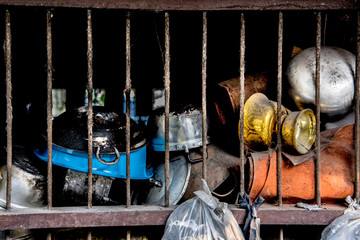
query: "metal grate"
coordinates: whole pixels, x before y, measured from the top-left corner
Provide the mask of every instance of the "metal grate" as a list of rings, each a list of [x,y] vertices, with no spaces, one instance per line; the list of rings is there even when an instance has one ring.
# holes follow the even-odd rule
[[[256,2],[242,1],[180,1],[176,2],[162,1],[120,1],[113,0],[107,1],[106,5],[100,1],[58,1],[34,0],[30,2],[21,0],[11,1],[4,1],[0,0],[0,4],[10,9],[15,6],[40,7],[47,7],[46,18],[47,70],[47,104],[48,174],[48,204],[47,209],[11,209],[11,174],[13,154],[12,132],[13,128],[12,77],[12,45],[11,10],[5,10],[5,40],[4,51],[6,67],[6,99],[7,167],[8,171],[6,203],[6,210],[0,212],[0,229],[4,230],[21,228],[30,229],[64,228],[75,227],[142,226],[163,226],[174,207],[169,205],[169,132],[170,88],[171,84],[170,77],[170,31],[172,10],[179,11],[189,10],[202,11],[202,48],[201,71],[203,123],[202,149],[203,155],[202,173],[204,179],[208,179],[206,156],[206,129],[207,107],[206,103],[207,91],[207,71],[208,11],[217,10],[232,10],[239,11],[240,31],[240,53],[239,57],[240,75],[240,88],[244,90],[245,68],[245,39],[246,11],[269,10],[278,11],[277,68],[277,102],[278,124],[280,126],[282,97],[283,48],[284,36],[283,30],[284,22],[283,16],[294,10],[312,10],[316,11],[316,47],[316,119],[320,123],[320,53],[323,11],[337,10],[358,11],[359,7],[358,2],[330,0],[321,2],[315,1],[260,1]],[[126,9],[126,35],[125,39],[126,73],[125,91],[127,100],[126,111],[126,176],[126,206],[92,206],[92,200],[93,185],[91,180],[88,186],[88,207],[53,207],[52,133],[52,113],[53,45],[52,21],[55,17],[51,7],[70,7],[87,9],[87,89],[89,102],[88,115],[88,177],[92,180],[92,147],[93,125],[92,120],[93,114],[92,101],[93,79],[93,47],[92,12],[99,8],[112,9]],[[165,45],[164,58],[165,119],[165,207],[131,205],[130,186],[130,95],[132,85],[131,78],[131,35],[132,11],[139,10],[164,11],[164,41]],[[281,142],[281,129],[277,129],[277,183],[278,205],[266,205],[259,210],[262,224],[269,225],[327,225],[336,217],[343,213],[344,207],[335,205],[327,205],[327,212],[309,212],[282,203]],[[359,125],[359,77],[360,41],[359,36],[360,18],[358,16],[355,94],[356,103],[355,126]],[[320,128],[317,124],[316,135],[316,184],[316,203],[321,206],[320,161]],[[359,198],[359,128],[355,128],[354,140],[355,146],[355,190],[354,197]],[[243,134],[240,134],[240,176],[241,182],[239,193],[245,193],[245,151]],[[244,133],[244,91],[240,93],[240,132]],[[243,224],[246,212],[232,205],[232,210],[239,224]]]

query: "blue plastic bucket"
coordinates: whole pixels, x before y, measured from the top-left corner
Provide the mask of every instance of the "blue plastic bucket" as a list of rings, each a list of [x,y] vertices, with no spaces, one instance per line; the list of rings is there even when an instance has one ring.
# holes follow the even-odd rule
[[[53,144],[52,147],[52,160],[53,164],[66,168],[76,170],[82,172],[88,172],[88,154],[84,152],[81,152],[57,146]],[[112,165],[102,164],[97,158],[95,154],[93,154],[93,165],[92,170],[93,174],[105,176],[110,177],[121,178],[126,179],[126,153],[120,153],[120,157],[118,162]],[[146,146],[143,147],[130,152],[130,179],[136,179],[141,180],[148,179],[153,176],[153,172],[146,168]],[[48,161],[48,151],[47,147],[42,150],[38,149],[37,148],[33,150],[34,154],[40,159],[44,161]],[[100,154],[100,157],[105,161],[112,162],[116,158],[116,154]]]

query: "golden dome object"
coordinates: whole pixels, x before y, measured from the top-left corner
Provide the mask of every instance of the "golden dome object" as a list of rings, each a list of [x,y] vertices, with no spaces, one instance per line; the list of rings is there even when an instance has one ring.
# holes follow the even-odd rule
[[[272,141],[272,136],[275,131],[276,133],[277,111],[277,103],[269,100],[264,94],[260,93],[255,93],[247,100],[244,106],[244,141],[246,146],[250,148],[257,146],[269,146]],[[287,115],[288,111],[285,107],[281,106],[282,116]],[[240,137],[240,122],[238,132]]]
[[[312,110],[308,109],[303,110],[289,113],[285,118],[282,124],[281,133],[282,131],[282,137],[287,145],[294,147],[299,153],[304,154],[308,152],[311,148],[315,140],[316,136],[316,118]]]
[[[247,100],[244,106],[244,143],[248,148],[263,147],[270,146],[273,141],[273,135],[276,134],[277,126],[277,103],[268,99],[263,93],[255,93]],[[284,140],[285,144],[292,147],[301,154],[308,152],[311,148],[315,140],[316,134],[316,119],[312,109],[305,109],[301,111],[292,112],[281,105],[281,130],[282,140]],[[240,123],[239,121],[238,132],[240,137]]]

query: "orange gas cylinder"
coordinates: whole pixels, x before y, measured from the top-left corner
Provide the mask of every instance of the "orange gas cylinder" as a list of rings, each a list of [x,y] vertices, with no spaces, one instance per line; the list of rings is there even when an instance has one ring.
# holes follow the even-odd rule
[[[322,202],[332,202],[345,199],[348,195],[352,196],[354,192],[354,156],[353,125],[349,125],[340,128],[320,151],[321,185],[321,194]],[[283,202],[311,201],[315,199],[315,158],[311,154],[308,160],[298,165],[294,165],[284,157],[281,158],[282,174],[282,192]],[[259,153],[252,153],[248,160],[249,180],[248,189],[249,195],[253,201],[259,195],[269,202],[277,200],[277,183],[276,160],[276,152],[261,152]]]

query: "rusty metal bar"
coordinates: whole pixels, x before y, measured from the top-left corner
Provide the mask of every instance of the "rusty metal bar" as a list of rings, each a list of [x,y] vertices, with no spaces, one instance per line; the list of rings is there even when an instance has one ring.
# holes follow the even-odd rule
[[[360,96],[360,12],[358,12],[357,21],[358,19],[357,26],[357,47],[356,66],[355,87],[355,129],[354,137],[355,151],[355,186],[354,191],[355,191],[354,195],[357,200],[359,200],[359,187],[360,179],[359,154],[360,156],[359,149],[359,124],[360,104],[359,100]]]
[[[240,112],[239,116],[240,132],[240,186],[240,194],[244,196],[245,190],[245,155],[244,132],[244,105],[245,95],[244,91],[245,75],[245,20],[244,13],[241,13],[241,17],[240,40]]]
[[[93,232],[89,231],[87,233],[87,240],[91,240],[92,238],[92,233]]]
[[[62,228],[93,227],[134,226],[161,226],[165,225],[168,218],[176,207],[174,206],[169,207],[153,206],[133,205],[129,208],[115,206],[94,206],[90,210],[86,207],[54,207],[50,212],[46,209],[33,208],[21,209],[14,209],[10,211],[1,210],[0,219],[0,229],[4,230],[21,228],[26,229]],[[295,207],[293,204],[283,204],[282,208],[271,204],[263,204],[257,212],[259,218],[260,216],[262,225],[315,225],[322,226],[330,224],[336,217],[343,215],[346,206],[327,204],[325,211],[309,211],[305,209]],[[246,219],[246,210],[233,205],[229,205],[231,211],[239,224],[244,224]]]
[[[48,209],[51,210],[52,208],[52,187],[53,183],[52,172],[52,131],[53,133],[52,125],[52,121],[53,117],[52,112],[52,83],[53,77],[52,54],[52,26],[51,21],[52,17],[52,13],[49,9],[46,16],[47,20],[47,59],[47,144],[48,152],[47,175],[47,189]]]
[[[92,105],[93,99],[92,95],[93,89],[93,56],[92,33],[92,17],[91,10],[87,10],[87,40],[88,46],[87,50],[88,70],[88,82],[87,86],[88,96],[88,208],[92,208],[92,194],[93,190],[92,181],[92,167],[93,145],[93,103]]]
[[[164,74],[165,96],[165,206],[169,207],[169,192],[170,188],[169,171],[169,123],[170,101],[170,31],[169,14],[167,11],[165,14],[165,57]]]
[[[11,189],[12,167],[12,133],[13,119],[13,115],[12,108],[13,110],[12,101],[12,83],[11,74],[12,70],[11,61],[12,56],[11,53],[11,31],[10,12],[6,9],[5,24],[5,44],[6,78],[6,104],[7,108],[6,112],[7,116],[6,120],[7,126],[6,125],[7,139],[7,178],[6,201],[6,209],[10,211],[11,205]]]
[[[315,195],[316,201],[319,206],[321,205],[321,180],[320,153],[320,66],[321,44],[321,14],[319,11],[317,14],[317,19],[316,42],[316,98],[315,96],[316,102],[316,141],[315,139],[316,144],[315,171]]]
[[[202,167],[202,177],[206,182],[207,178],[207,115],[206,94],[206,90],[207,68],[207,12],[203,12],[203,32],[202,53],[202,124],[202,160],[203,158]]]
[[[131,240],[131,231],[127,231],[127,240]]]
[[[115,0],[100,1],[88,0],[9,0],[0,0],[0,5],[29,6],[52,7],[65,7],[88,8],[115,9],[151,10],[158,11],[181,10],[199,10],[203,11],[218,10],[226,11],[241,10],[332,10],[359,9],[359,2],[352,0],[332,0],[312,1],[294,0],[290,1],[286,0],[259,0],[255,2],[246,0],[224,0],[220,1],[214,0],[206,0],[202,1],[196,0],[179,1],[159,0],[123,0],[121,1]]]
[[[280,228],[279,233],[279,240],[283,240],[284,238],[284,233],[283,228]]]
[[[282,138],[281,135],[281,116],[282,94],[282,65],[283,31],[283,16],[282,12],[279,12],[278,27],[278,63],[277,68],[278,66],[277,73],[277,127],[277,163],[277,189],[278,205],[282,207],[282,176],[281,165],[282,161],[281,154],[281,142]]]
[[[130,98],[131,86],[130,69],[131,65],[130,38],[130,12],[127,12],[126,17],[126,88],[125,93],[126,91],[126,207],[130,207],[131,203],[130,188]]]

